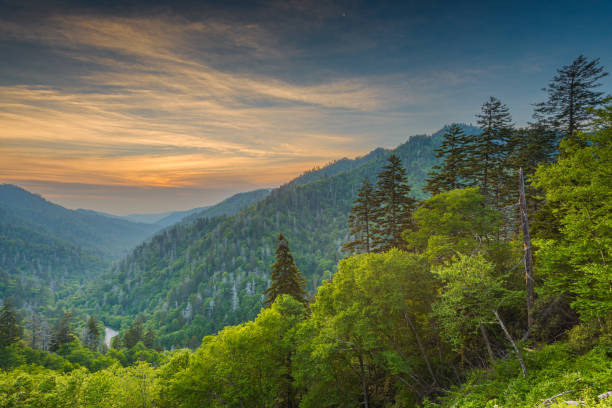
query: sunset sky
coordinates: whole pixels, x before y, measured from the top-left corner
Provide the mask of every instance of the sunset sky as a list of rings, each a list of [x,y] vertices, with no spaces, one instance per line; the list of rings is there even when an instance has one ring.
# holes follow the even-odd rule
[[[523,125],[531,118],[532,104],[546,98],[542,90],[558,68],[582,53],[589,58],[601,57],[601,64],[612,71],[612,1],[471,2],[453,1],[214,1],[210,2],[110,1],[103,2],[0,0],[0,183],[16,184],[69,208],[87,208],[118,214],[179,210],[212,204],[236,192],[280,185],[308,169],[338,158],[359,156],[379,146],[392,147],[404,142],[409,135],[431,133],[451,122],[472,122],[485,98],[495,95],[510,107],[516,125]],[[612,80],[607,77],[601,90],[612,92]]]

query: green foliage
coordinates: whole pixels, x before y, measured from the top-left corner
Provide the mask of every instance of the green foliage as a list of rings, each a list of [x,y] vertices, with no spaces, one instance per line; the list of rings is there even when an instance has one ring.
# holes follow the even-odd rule
[[[565,154],[556,163],[539,167],[536,176],[536,186],[542,188],[556,218],[560,219],[561,229],[561,237],[548,239],[539,241],[538,262],[548,288],[556,293],[569,293],[575,295],[572,305],[585,320],[609,315],[612,311],[612,297],[610,291],[612,283],[612,270],[610,265],[612,246],[612,105],[608,105],[605,109],[599,110],[597,126],[593,133],[577,133],[573,139],[564,139],[561,144]]]
[[[525,353],[526,362],[528,369],[528,377],[524,378],[516,375],[518,368],[516,361],[510,360],[500,361],[494,365],[492,371],[474,371],[462,387],[453,391],[438,404],[426,405],[430,407],[474,407],[525,408],[544,407],[544,401],[558,394],[568,391],[574,391],[555,399],[559,407],[568,405],[560,403],[565,400],[577,400],[584,401],[588,407],[610,407],[610,401],[598,399],[597,395],[612,390],[612,356],[610,352],[610,343],[601,344],[582,356],[576,355],[566,344],[561,343],[544,347],[541,351]]]
[[[450,259],[458,254],[469,254],[487,251],[497,243],[496,233],[502,221],[500,213],[487,205],[485,197],[479,193],[479,188],[468,188],[464,189],[448,191],[436,195],[424,201],[415,212],[414,216],[416,231],[404,231],[404,239],[408,242],[408,246],[422,252],[432,264],[439,264]]]
[[[441,328],[441,333],[459,354],[463,360],[469,364],[470,355],[478,356],[486,349],[480,338],[481,334],[480,330],[491,330],[484,327],[494,320],[493,315],[494,310],[515,306],[522,298],[521,294],[506,289],[503,278],[496,273],[493,263],[485,259],[481,254],[475,255],[459,255],[448,263],[434,269],[434,272],[444,283],[440,296],[433,306],[434,313]]]
[[[182,407],[196,407],[249,406],[272,407],[278,399],[282,397],[291,373],[287,358],[295,347],[295,327],[305,316],[305,310],[301,304],[288,295],[282,295],[277,298],[270,308],[263,309],[254,321],[237,326],[224,328],[217,336],[206,337],[198,351],[190,358],[189,365],[178,373],[171,383],[170,394],[172,400]]]
[[[395,249],[383,254],[364,254],[343,260],[333,281],[325,282],[320,288],[312,308],[312,316],[300,330],[303,341],[298,351],[297,364],[299,368],[297,375],[298,382],[306,391],[301,404],[306,407],[329,406],[356,406],[366,400],[376,407],[384,401],[414,401],[415,395],[414,390],[423,392],[423,384],[433,380],[426,368],[435,344],[428,318],[431,302],[434,292],[433,281],[424,258]],[[429,346],[426,355],[422,355],[418,345],[419,341]],[[406,392],[403,382],[407,382],[409,388]],[[410,325],[414,325],[416,332],[409,329]]]

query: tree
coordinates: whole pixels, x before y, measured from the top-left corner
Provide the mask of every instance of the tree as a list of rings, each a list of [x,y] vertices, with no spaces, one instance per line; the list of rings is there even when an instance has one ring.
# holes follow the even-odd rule
[[[296,356],[297,380],[305,391],[301,407],[358,406],[380,407],[393,400],[396,406],[416,406],[418,396],[432,391],[432,384],[443,385],[444,381],[435,365],[442,354],[429,318],[431,302],[435,299],[435,282],[424,257],[396,249],[382,253],[361,254],[341,260],[333,281],[327,281],[319,288],[310,318],[300,329],[299,335],[303,342]]]
[[[143,342],[145,346],[149,348],[153,348],[155,341],[155,333],[152,328],[148,328],[145,333],[143,338]]]
[[[556,163],[540,166],[536,172],[535,185],[544,190],[546,199],[554,214],[561,224],[560,235],[539,240],[535,244],[540,248],[536,255],[547,288],[554,293],[569,295],[573,300],[572,307],[579,312],[583,320],[602,318],[612,313],[612,298],[610,294],[612,279],[611,255],[612,249],[612,103],[594,112],[596,119],[591,133],[578,131],[571,137],[564,138],[561,143],[564,154]]]
[[[17,316],[13,309],[13,306],[10,298],[5,299],[2,307],[0,310],[0,348],[5,347],[17,342],[21,338],[22,332],[21,328],[17,322]]]
[[[276,252],[276,262],[272,265],[271,286],[263,293],[266,295],[265,306],[269,307],[279,295],[284,294],[290,295],[305,306],[308,304],[307,295],[305,288],[306,282],[295,263],[289,248],[289,243],[282,233],[278,237],[279,243]]]
[[[97,322],[93,316],[90,316],[88,320],[85,335],[85,344],[90,350],[94,351],[98,350],[100,333],[97,324]]]
[[[64,312],[64,313],[57,323],[54,330],[49,349],[51,351],[56,351],[62,346],[71,342],[75,340],[75,337],[72,332],[70,328],[70,323],[72,319],[72,312]]]
[[[143,320],[142,316],[138,316],[130,327],[123,336],[123,341],[125,348],[129,349],[135,346],[138,342],[143,340],[144,332],[143,324]]]
[[[306,317],[306,311],[300,302],[285,294],[278,296],[271,306],[262,310],[255,320],[236,326],[228,326],[214,336],[205,337],[200,348],[189,359],[189,366],[175,374],[168,391],[169,398],[175,402],[170,406],[193,407],[275,407],[292,408],[297,406],[290,362],[298,339],[295,334],[297,326]]]
[[[373,237],[373,246],[377,252],[383,252],[393,248],[405,248],[405,243],[402,238],[402,233],[406,230],[413,228],[412,213],[416,206],[416,200],[410,196],[411,189],[407,182],[406,171],[397,155],[391,155],[388,159],[388,163],[384,166],[378,176],[375,194],[375,233]]]
[[[354,240],[345,244],[343,248],[353,253],[357,253],[370,252],[372,239],[374,214],[375,208],[374,195],[374,191],[373,187],[367,178],[365,178],[359,191],[353,207],[352,212],[349,216],[350,233],[356,238]]]
[[[541,197],[542,192],[534,187],[529,181],[529,177],[534,174],[538,166],[545,163],[551,163],[556,159],[559,141],[559,133],[547,127],[540,123],[537,123],[525,128],[514,131],[509,141],[509,153],[506,157],[505,167],[510,174],[510,178],[502,187],[502,194],[507,197],[506,202],[517,202],[518,198],[516,184],[511,180],[517,178],[519,168],[522,168],[526,176],[525,195],[529,215],[535,214],[544,204]]]
[[[447,128],[443,136],[443,140],[439,148],[436,149],[435,157],[443,159],[442,163],[432,167],[432,171],[428,173],[427,184],[424,189],[433,194],[465,187],[461,176],[463,168],[465,167],[465,158],[464,149],[468,142],[465,134],[462,128],[457,124],[453,124]]]
[[[481,113],[476,115],[478,124],[482,130],[481,134],[471,138],[472,142],[466,145],[465,164],[466,179],[471,181],[470,185],[479,186],[482,194],[493,199],[496,205],[499,201],[499,188],[504,180],[504,163],[507,152],[508,142],[512,132],[512,119],[507,106],[498,99],[492,96],[482,105]]]
[[[599,58],[590,61],[581,54],[569,65],[565,65],[557,71],[557,75],[553,77],[547,88],[541,89],[547,92],[549,98],[544,102],[535,104],[534,118],[539,122],[564,134],[571,140],[575,140],[575,133],[579,130],[586,129],[594,115],[586,108],[594,108],[602,104],[605,100],[604,93],[594,90],[601,85],[598,81],[609,74],[599,64]]]
[[[460,355],[464,364],[475,365],[473,356],[479,357],[482,351],[487,350],[489,359],[494,359],[492,345],[487,334],[486,325],[501,307],[514,306],[522,300],[521,292],[507,290],[501,277],[496,276],[493,264],[484,258],[482,254],[474,255],[459,255],[449,262],[435,268],[434,272],[444,283],[440,296],[433,305],[434,313],[441,328],[441,333],[452,346]]]
[[[453,190],[435,195],[424,201],[414,214],[416,228],[415,231],[405,231],[404,238],[411,247],[424,254],[431,264],[440,264],[451,259],[459,253],[466,254],[473,254],[479,252],[486,252],[492,244],[492,238],[500,225],[502,221],[500,212],[487,205],[483,196],[477,187]]]

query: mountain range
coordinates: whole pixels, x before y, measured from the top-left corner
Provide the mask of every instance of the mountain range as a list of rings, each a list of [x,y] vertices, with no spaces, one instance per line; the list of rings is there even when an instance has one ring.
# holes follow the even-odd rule
[[[357,159],[344,158],[311,170],[273,190],[265,189],[235,195],[216,205],[176,213],[119,217],[83,210],[68,210],[14,186],[5,185],[0,188],[0,242],[3,256],[0,261],[0,280],[5,288],[0,296],[14,295],[16,283],[25,276],[36,283],[35,288],[21,293],[35,306],[65,307],[101,318],[107,326],[119,329],[126,327],[140,314],[157,333],[163,347],[198,346],[203,335],[216,332],[225,326],[253,319],[261,308],[264,291],[269,284],[269,269],[274,261],[277,235],[281,232],[288,238],[297,264],[306,278],[311,295],[321,282],[334,274],[338,260],[350,254],[342,252],[342,246],[349,238],[347,219],[361,182],[367,177],[373,183],[390,153],[399,156],[408,173],[408,180],[415,198],[422,199],[426,175],[437,161],[435,151],[442,139],[443,129],[430,136],[418,135],[394,149],[376,149]],[[35,296],[35,292],[45,292],[45,278],[55,282],[58,276],[66,277],[64,285],[53,283],[53,296]],[[47,266],[44,259],[52,253],[51,259],[61,259],[57,266]],[[463,124],[466,133],[478,133],[479,129]],[[148,220],[155,223],[134,222],[129,220]]]

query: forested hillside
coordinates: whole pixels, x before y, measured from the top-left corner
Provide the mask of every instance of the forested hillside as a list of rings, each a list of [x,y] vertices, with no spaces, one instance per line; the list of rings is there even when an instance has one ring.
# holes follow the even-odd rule
[[[274,260],[275,241],[279,231],[283,231],[292,243],[296,261],[307,279],[309,293],[313,293],[322,280],[332,276],[340,259],[350,255],[341,248],[349,237],[347,218],[359,186],[364,178],[374,180],[389,154],[398,154],[406,168],[416,198],[424,198],[422,190],[427,173],[437,161],[434,154],[442,139],[445,128],[431,136],[414,136],[394,150],[378,149],[363,157],[352,160],[344,159],[323,168],[311,171],[273,191],[266,197],[232,217],[203,219],[193,223],[182,223],[159,234],[128,256],[83,299],[78,302],[87,310],[100,310],[103,320],[114,327],[131,322],[141,312],[158,331],[161,344],[166,347],[190,345],[195,348],[203,335],[213,333],[230,324],[235,324],[254,318],[262,304],[262,294],[269,284],[269,269]],[[477,128],[462,126],[469,135],[478,132]],[[200,217],[211,215],[213,207],[202,212]]]
[[[112,260],[117,260],[133,247],[157,230],[158,226],[130,222],[93,213],[69,210],[13,185],[0,185],[0,298],[13,297],[18,306],[30,309],[68,307],[66,300],[70,294],[79,290],[86,282],[96,278],[110,266]]]
[[[52,203],[39,196],[13,185],[0,185],[0,207],[3,211],[0,221],[5,224],[21,226],[35,230],[40,233],[52,236],[82,248],[104,259],[117,259],[126,254],[129,249],[135,246],[157,230],[156,226],[143,223],[135,223],[119,219],[110,218],[99,214],[69,210],[58,205]]]

